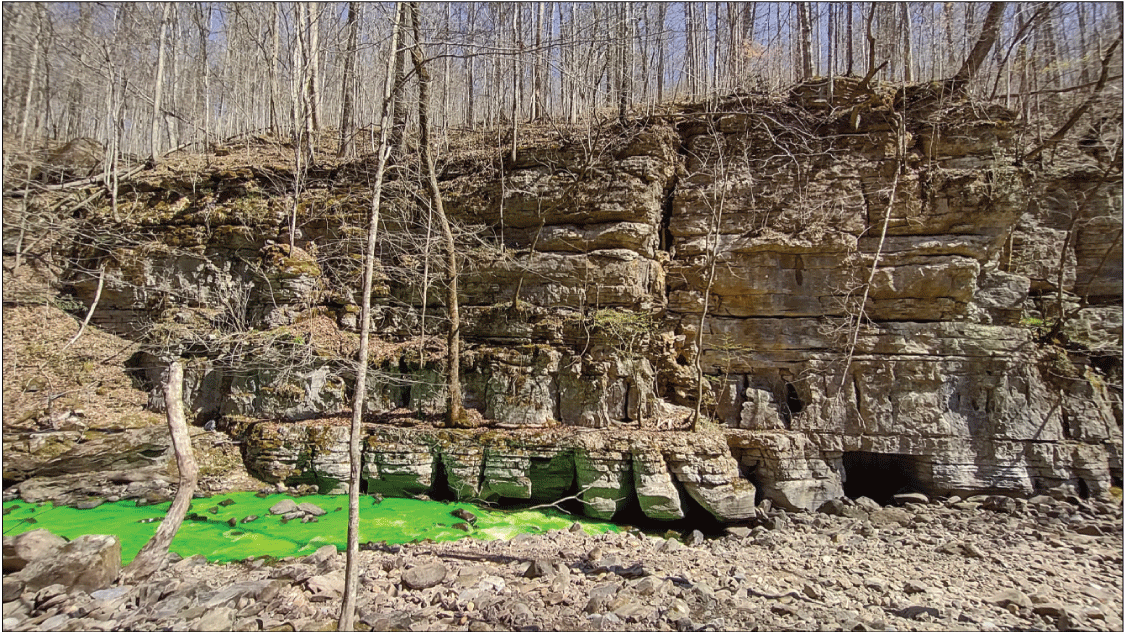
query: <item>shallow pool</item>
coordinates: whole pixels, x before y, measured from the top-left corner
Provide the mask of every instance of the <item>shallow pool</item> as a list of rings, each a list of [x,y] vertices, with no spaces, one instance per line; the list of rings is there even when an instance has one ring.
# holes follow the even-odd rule
[[[201,553],[214,563],[266,556],[280,557],[309,554],[329,543],[341,549],[346,548],[348,496],[311,495],[293,499],[299,503],[310,502],[328,511],[314,523],[303,523],[296,519],[283,524],[281,517],[269,514],[269,507],[290,496],[276,494],[260,497],[249,491],[194,500],[188,514],[197,518],[184,520],[170,549],[185,557]],[[509,539],[521,533],[540,533],[553,529],[568,528],[576,522],[590,535],[619,530],[615,524],[570,516],[555,510],[490,510],[470,504],[388,498],[377,504],[374,497],[366,496],[360,499],[360,540],[396,544],[426,540],[447,541],[468,537],[490,540]],[[171,503],[137,507],[133,501],[121,501],[83,510],[54,506],[50,503],[32,504],[17,500],[3,503],[3,535],[11,536],[42,527],[69,540],[85,534],[112,534],[121,539],[123,563],[128,563],[153,534]],[[459,508],[472,512],[478,519],[471,534],[452,526],[465,521],[450,513]],[[242,519],[253,514],[260,518],[243,524]],[[227,522],[233,517],[237,521],[234,527]]]

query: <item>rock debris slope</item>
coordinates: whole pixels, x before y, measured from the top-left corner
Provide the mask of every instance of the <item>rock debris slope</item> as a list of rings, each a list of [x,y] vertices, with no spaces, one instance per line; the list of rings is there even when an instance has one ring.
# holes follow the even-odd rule
[[[831,501],[820,514],[792,513],[765,507],[753,528],[733,526],[725,537],[670,539],[633,532],[588,536],[579,528],[488,543],[469,538],[452,542],[369,547],[360,552],[362,573],[358,602],[359,629],[394,630],[795,630],[1117,630],[1122,627],[1120,505],[1040,496],[1028,500],[991,496],[932,503],[914,493],[906,505],[883,507],[864,497],[855,502]],[[4,580],[4,628],[12,630],[159,630],[163,629],[320,630],[335,626],[343,582],[343,557],[330,545],[305,558],[213,565],[197,556],[180,561],[176,555],[144,586],[67,586],[43,568],[59,568],[70,552],[30,546],[44,532],[30,532],[12,541],[12,551],[39,558]],[[5,537],[5,568],[9,563],[9,539]]]

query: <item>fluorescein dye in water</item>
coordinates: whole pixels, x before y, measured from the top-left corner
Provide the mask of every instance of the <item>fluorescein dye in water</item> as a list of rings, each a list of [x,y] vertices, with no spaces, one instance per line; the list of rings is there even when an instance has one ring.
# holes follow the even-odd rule
[[[277,494],[260,497],[249,491],[195,499],[170,549],[184,557],[201,554],[213,562],[228,562],[252,557],[283,557],[309,554],[328,543],[342,550],[346,547],[348,496],[315,495],[299,497],[296,502],[316,504],[327,512],[315,522],[303,523],[296,519],[283,524],[281,516],[271,515],[268,509],[288,496]],[[616,525],[569,516],[554,510],[500,511],[467,504],[392,498],[376,503],[374,497],[365,497],[360,504],[360,541],[398,544],[425,540],[450,541],[469,536],[485,540],[508,539],[522,533],[537,533],[570,527],[576,521],[590,535],[619,530]],[[84,510],[47,503],[33,504],[17,500],[4,503],[3,533],[6,537],[42,528],[71,540],[85,534],[113,534],[121,540],[123,564],[128,564],[155,532],[171,503],[138,507],[131,501],[108,503]],[[470,534],[453,526],[464,521],[450,513],[459,508],[470,511],[478,518]],[[259,516],[255,521],[243,522],[250,515]]]

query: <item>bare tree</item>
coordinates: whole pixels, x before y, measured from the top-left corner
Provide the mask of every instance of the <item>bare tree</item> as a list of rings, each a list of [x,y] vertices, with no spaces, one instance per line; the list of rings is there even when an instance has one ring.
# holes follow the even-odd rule
[[[962,92],[966,90],[970,82],[978,73],[988,54],[999,37],[1002,16],[1006,8],[1006,2],[992,2],[985,18],[981,32],[969,55],[964,61],[957,73],[949,81],[949,88],[954,92]]]
[[[364,271],[361,304],[360,346],[356,366],[356,379],[349,442],[350,473],[349,492],[349,511],[344,595],[338,627],[341,631],[355,629],[355,615],[358,578],[359,512],[359,493],[362,464],[360,440],[365,399],[368,367],[371,300],[383,180],[390,149],[388,123],[393,117],[394,101],[392,97],[394,64],[397,56],[400,11],[396,11],[387,59],[386,78],[383,95],[380,136],[377,148],[377,162],[364,260]]]
[[[169,362],[163,388],[167,420],[179,475],[179,484],[172,504],[153,537],[145,544],[122,574],[125,583],[135,583],[143,580],[159,569],[166,557],[169,548],[189,508],[197,485],[198,469],[194,457],[183,407],[183,362],[177,358]]]
[[[154,88],[153,107],[150,138],[150,161],[155,162],[159,157],[159,123],[161,119],[161,111],[163,102],[165,54],[167,42],[167,33],[170,9],[174,6],[170,3],[165,3],[159,29],[159,51]]]
[[[348,7],[347,30],[348,30],[347,49],[345,53],[345,62],[341,85],[341,111],[339,129],[340,136],[338,156],[343,157],[350,157],[354,152],[354,107],[353,102],[355,87],[357,82],[355,60],[357,49],[358,23],[360,8],[360,2],[349,2]]]
[[[809,6],[807,2],[796,2],[798,21],[798,25],[800,34],[799,39],[799,45],[800,77],[803,80],[811,79],[813,75],[812,47],[812,26],[809,11]]]
[[[430,79],[420,41],[418,5],[415,1],[409,7],[414,35],[411,52],[415,71],[418,77],[419,88],[418,111],[419,143],[432,209],[436,216],[438,225],[441,231],[446,252],[446,271],[447,289],[446,304],[449,322],[447,345],[447,400],[446,423],[452,427],[464,427],[472,425],[464,409],[460,378],[460,321],[457,278],[458,274],[457,253],[452,230],[444,209],[442,197],[438,183],[429,135],[429,85]]]

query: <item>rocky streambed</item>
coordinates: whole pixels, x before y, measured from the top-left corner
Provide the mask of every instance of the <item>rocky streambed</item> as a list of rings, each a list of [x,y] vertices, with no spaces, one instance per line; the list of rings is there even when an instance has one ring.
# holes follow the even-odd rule
[[[831,501],[817,513],[787,512],[762,503],[749,525],[730,527],[723,537],[705,538],[699,533],[661,537],[636,531],[590,535],[579,528],[489,542],[467,539],[450,542],[370,546],[361,552],[360,628],[404,630],[700,629],[993,630],[1121,630],[1121,504],[1069,497],[1016,499],[1000,496],[930,500],[921,495],[899,498],[900,506],[881,507],[867,499]],[[26,564],[22,571],[4,575],[3,627],[9,630],[160,629],[334,630],[343,582],[344,557],[329,545],[306,557],[211,564],[200,556],[183,559],[176,555],[143,586],[116,585],[115,539],[87,535],[61,547],[40,533],[38,545],[30,534],[4,543],[5,570]]]

